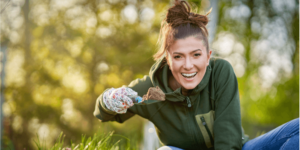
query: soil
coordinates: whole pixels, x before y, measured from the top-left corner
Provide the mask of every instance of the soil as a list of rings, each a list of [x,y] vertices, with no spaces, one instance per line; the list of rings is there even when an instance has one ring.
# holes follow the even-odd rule
[[[165,95],[163,91],[157,86],[155,87],[153,87],[149,88],[147,94],[146,93],[143,97],[143,101],[146,100],[150,99],[155,100],[164,101],[165,99]]]

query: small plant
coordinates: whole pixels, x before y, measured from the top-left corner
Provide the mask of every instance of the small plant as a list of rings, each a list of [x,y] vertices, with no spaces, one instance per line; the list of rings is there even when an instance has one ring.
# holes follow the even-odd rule
[[[85,135],[82,135],[81,139],[81,143],[77,144],[74,144],[71,140],[71,144],[72,145],[63,147],[64,143],[64,137],[63,133],[61,133],[57,141],[54,145],[54,146],[49,149],[52,150],[101,150],[129,150],[136,149],[138,148],[131,147],[129,139],[121,135],[113,134],[113,132],[109,132],[111,133],[103,134],[97,134],[95,133],[93,137],[88,137],[87,139]],[[38,149],[39,150],[46,150],[45,143],[43,147],[40,141],[38,135],[36,136],[38,137],[37,141],[34,141]]]

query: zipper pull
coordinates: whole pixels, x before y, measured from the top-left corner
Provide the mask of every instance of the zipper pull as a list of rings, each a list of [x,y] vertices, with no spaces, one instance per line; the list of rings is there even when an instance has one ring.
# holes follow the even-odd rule
[[[188,107],[191,107],[191,102],[189,98],[190,97],[186,97]]]
[[[201,120],[203,125],[205,126],[206,124],[204,117],[202,115]]]

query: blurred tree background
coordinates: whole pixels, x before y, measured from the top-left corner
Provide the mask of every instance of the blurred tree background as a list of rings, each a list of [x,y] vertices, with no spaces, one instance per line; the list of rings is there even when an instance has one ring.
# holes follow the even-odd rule
[[[157,49],[156,43],[158,38],[160,23],[171,3],[167,0],[158,1],[150,0],[8,0],[1,0],[1,54],[1,100],[2,106],[1,110],[3,130],[1,139],[3,148],[13,147],[17,149],[36,149],[34,142],[38,135],[41,140],[46,142],[46,146],[51,147],[62,131],[65,135],[65,141],[79,142],[82,134],[90,136],[97,132],[108,132],[114,130],[116,134],[124,135],[137,145],[142,144],[143,132],[143,125],[146,120],[136,116],[122,124],[112,122],[106,123],[99,122],[93,115],[96,99],[106,88],[117,87],[128,84],[133,80],[147,74],[153,62],[152,56]],[[211,45],[214,56],[227,59],[233,66],[238,78],[242,111],[242,121],[245,132],[253,138],[299,116],[299,0],[218,0],[218,12],[217,27],[215,37]],[[209,9],[209,0],[192,0],[193,7],[198,7],[204,13]]]

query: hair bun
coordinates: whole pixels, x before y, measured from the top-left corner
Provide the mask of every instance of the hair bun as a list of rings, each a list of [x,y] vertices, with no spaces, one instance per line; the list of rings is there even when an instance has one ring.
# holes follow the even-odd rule
[[[168,9],[168,11],[165,19],[167,23],[173,27],[180,26],[178,25],[189,23],[195,24],[199,26],[201,28],[206,26],[208,22],[209,21],[207,15],[210,13],[211,9],[206,15],[202,15],[195,13],[191,12],[189,4],[186,1],[176,0],[175,1],[174,3],[175,5]]]
[[[159,47],[159,49],[156,54],[153,55],[155,61],[161,58],[165,58],[163,60],[167,57],[166,52],[171,49],[170,48],[175,41],[179,39],[184,39],[191,36],[203,41],[208,55],[209,53],[208,32],[205,26],[206,26],[209,20],[208,21],[207,15],[210,13],[211,9],[206,15],[202,15],[195,13],[191,12],[191,9],[189,5],[186,1],[180,0],[175,0],[174,5],[168,9],[168,11],[165,18],[161,23],[161,27],[158,41]]]

